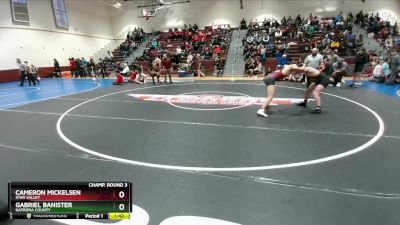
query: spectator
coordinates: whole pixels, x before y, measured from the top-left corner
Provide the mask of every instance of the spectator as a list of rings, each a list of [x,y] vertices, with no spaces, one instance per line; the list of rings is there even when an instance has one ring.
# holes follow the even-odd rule
[[[32,74],[31,67],[29,66],[27,61],[24,61],[24,65],[25,73],[27,76],[29,84],[30,86],[33,82],[33,85],[36,85],[36,78],[35,80]],[[22,85],[20,86],[23,86],[23,82]]]
[[[358,48],[359,48],[363,46],[363,36],[360,34],[356,39],[355,41],[357,49]]]
[[[185,44],[185,48],[186,52],[190,52],[192,49],[192,47],[191,43],[187,42]]]
[[[369,53],[368,58],[369,56],[369,62],[372,67],[374,67],[378,64],[379,64],[378,56],[374,50],[370,50]]]
[[[197,54],[195,58],[195,69],[198,77],[205,77],[205,75],[201,70],[201,58],[200,54]]]
[[[400,64],[400,55],[398,51],[394,49],[393,51],[392,49],[392,57],[390,61],[391,61],[391,74],[388,79],[386,83],[386,84],[390,85],[394,85],[396,79],[399,74]]]
[[[58,61],[54,58],[53,60],[54,62],[54,73],[56,77],[61,77],[61,71],[60,66]]]
[[[151,49],[153,49],[157,50],[158,44],[159,44],[157,40],[155,39],[153,39],[151,43]]]
[[[247,24],[244,18],[243,18],[241,22],[241,29],[247,29],[246,23]]]
[[[390,68],[388,63],[389,59],[387,58],[385,58],[382,65],[383,73],[386,79],[390,74]]]
[[[365,49],[361,47],[356,56],[356,62],[354,70],[353,79],[352,84],[351,82],[350,87],[356,86],[357,87],[361,85],[361,74],[364,70],[365,67],[368,62],[368,57],[365,52]]]
[[[176,55],[175,62],[176,64],[180,64],[180,62],[182,54],[182,49],[178,46],[176,49]]]
[[[31,67],[30,70],[32,75],[32,79],[38,83],[39,85],[40,81],[40,78],[38,74],[38,70],[39,72],[38,68],[33,65],[29,66]]]
[[[282,51],[277,51],[275,54],[275,59],[279,61],[282,57],[283,56]]]
[[[342,79],[345,74],[346,76],[346,72],[347,66],[348,66],[346,62],[344,62],[343,58],[338,58],[337,62],[333,63],[332,68],[333,66],[333,72],[332,76],[333,80],[333,86],[339,86],[340,88],[340,82],[342,82]]]
[[[297,25],[301,25],[302,23],[302,19],[300,15],[300,14],[296,17],[295,21]]]
[[[245,74],[249,76],[251,76],[253,73],[253,71],[255,67],[254,63],[254,59],[250,58],[246,60],[245,65]]]
[[[392,30],[392,35],[398,35],[398,27],[397,22],[393,25]]]
[[[260,56],[262,64],[264,65],[266,61],[267,57],[267,52],[266,52],[267,50],[265,45],[262,45],[260,49]]]
[[[96,64],[93,58],[91,56],[89,63],[90,73],[93,77],[97,76],[95,74],[95,68]]]
[[[339,16],[338,14],[335,18],[335,23],[342,22],[344,18],[343,15],[342,10],[339,14]]]
[[[216,45],[215,49],[214,47],[214,53],[218,55],[219,56],[221,56],[221,49],[219,45]]]
[[[81,78],[79,77],[83,76],[83,72],[81,64],[81,60],[78,58],[76,58],[75,61],[75,74],[77,78]]]
[[[101,74],[102,74],[102,78],[105,78],[105,76],[109,77],[107,72],[106,71],[107,67],[105,61],[100,58],[99,59],[99,66],[98,64]]]
[[[222,58],[220,57],[216,57],[215,61],[215,65],[217,72],[217,77],[222,77],[223,72],[223,68],[224,64]]]
[[[256,78],[258,74],[262,74],[263,70],[262,62],[258,60],[257,60],[255,69],[253,71],[252,76],[253,74]]]
[[[393,48],[393,38],[390,34],[389,37],[386,39],[385,44],[386,48],[389,49]]]
[[[289,59],[288,59],[286,54],[281,55],[283,56],[278,60],[278,65],[282,66],[290,64],[288,63],[289,61]]]
[[[330,46],[331,41],[328,34],[327,33],[322,41],[322,48],[325,49]]]
[[[333,49],[339,49],[340,45],[340,43],[338,39],[336,39],[330,43],[330,48]]]
[[[282,31],[280,29],[276,29],[276,31],[274,35],[275,39],[280,40],[282,36]]]
[[[346,21],[352,22],[354,20],[354,16],[353,16],[352,12],[349,12],[346,19],[348,20]]]
[[[169,80],[171,84],[173,83],[172,80],[171,76],[173,64],[169,56],[164,56],[162,62],[162,66],[164,70],[165,76],[164,84],[165,83],[166,85],[167,81],[167,75],[169,76]]]
[[[195,23],[193,26],[193,28],[194,32],[198,32],[199,29],[197,24]]]
[[[71,77],[74,77],[75,73],[75,62],[74,58],[70,58],[69,61],[70,65]]]
[[[324,59],[324,65],[323,72],[326,74],[330,75],[334,72],[333,71],[332,65],[337,62],[339,57],[333,50],[329,49],[326,51],[326,55]]]
[[[27,78],[26,71],[25,73],[25,68],[24,63],[23,65],[21,61],[18,57],[16,60],[20,75],[20,82],[19,86],[23,86],[26,78]]]
[[[129,75],[130,69],[127,63],[125,63],[124,62],[122,71],[120,71],[120,74],[125,77],[128,77]]]
[[[87,76],[89,74],[88,69],[88,63],[84,58],[83,56],[81,59],[81,67],[83,74],[83,76]]]
[[[115,66],[118,71],[122,71],[124,68],[123,63],[121,66],[121,62],[117,62]]]
[[[285,16],[284,16],[281,21],[281,24],[282,26],[286,26],[287,25],[287,21]]]
[[[190,51],[187,57],[187,64],[191,65],[193,62],[193,58],[194,58],[191,52]]]
[[[112,52],[108,51],[107,50],[107,55],[110,60],[113,61],[114,61],[114,56]]]
[[[378,65],[376,65],[373,71],[373,73],[371,77],[370,76],[369,81],[381,83],[383,83],[385,78],[384,76],[382,64],[383,64],[383,60],[380,60]]]

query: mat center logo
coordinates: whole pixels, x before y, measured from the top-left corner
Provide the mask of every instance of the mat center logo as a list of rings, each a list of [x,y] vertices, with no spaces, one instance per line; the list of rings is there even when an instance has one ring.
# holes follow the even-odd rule
[[[162,102],[167,103],[175,107],[191,110],[225,110],[241,108],[249,106],[261,106],[264,102],[266,98],[260,97],[253,97],[241,93],[231,92],[224,92],[217,91],[213,92],[198,92],[186,93],[178,95],[170,95],[148,94],[127,94],[132,97],[133,97],[142,101],[155,102]],[[297,98],[274,98],[270,105],[290,105],[299,102],[303,101],[303,99]]]

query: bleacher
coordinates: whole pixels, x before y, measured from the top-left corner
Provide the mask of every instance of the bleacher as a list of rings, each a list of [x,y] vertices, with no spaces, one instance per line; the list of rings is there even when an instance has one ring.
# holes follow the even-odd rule
[[[133,63],[142,66],[145,73],[148,73],[150,69],[150,61],[152,61],[163,52],[169,53],[173,58],[176,54],[176,48],[181,47],[183,53],[179,63],[186,63],[188,54],[185,50],[185,39],[181,36],[187,33],[178,32],[178,37],[173,36],[171,32],[161,32],[158,36],[157,40],[162,50],[162,52],[158,51],[154,49],[150,49],[147,54],[150,59],[151,60],[143,61],[139,60]],[[201,69],[205,74],[207,76],[213,76],[215,69],[215,64],[214,60],[210,59],[202,59],[201,62]],[[210,45],[211,41],[213,37],[221,37],[222,33],[221,29],[214,30],[210,27],[206,27],[206,29],[200,31],[205,34],[205,45]],[[172,74],[177,76],[180,65],[174,64]],[[194,55],[197,54],[201,54],[201,49],[197,50],[192,49],[191,53]],[[221,54],[225,57],[227,53],[227,49]],[[190,73],[193,71],[188,71],[186,72]]]
[[[331,29],[324,31],[316,31],[312,34],[312,38],[306,40],[305,38],[306,42],[302,42],[302,38],[286,38],[285,42],[280,43],[276,43],[276,45],[284,43],[297,43],[294,45],[292,45],[287,49],[286,54],[290,60],[298,61],[300,57],[303,61],[308,55],[310,55],[313,43],[317,41],[322,41],[326,34],[332,32],[337,35],[340,31],[337,29]],[[272,51],[268,47],[266,53],[270,57],[266,59],[264,67],[267,69],[274,70],[277,68],[278,62],[276,59],[271,57]],[[355,56],[348,56],[346,51],[339,51],[337,54],[342,57],[343,57],[350,67],[349,72],[353,66],[354,68],[355,62]],[[294,27],[280,26],[279,29],[284,30],[289,33],[298,28]],[[259,74],[259,76],[263,76],[263,74]],[[258,22],[260,25],[261,26],[260,22]]]
[[[117,69],[117,65],[122,64],[125,62],[125,58],[122,51],[121,50],[121,46],[119,46],[119,47],[111,51],[114,57],[114,62],[111,62],[111,59],[107,64],[106,72],[107,74],[111,74]],[[137,46],[138,46],[143,43],[140,39],[143,38],[143,41],[145,41],[148,35],[148,34],[144,33],[137,33],[140,35],[135,36],[131,35],[129,40],[136,43],[136,48],[127,55],[126,54],[127,57],[137,50]],[[125,41],[128,41],[128,37],[127,37]],[[133,32],[136,32],[136,28],[135,31]]]
[[[122,54],[121,50],[119,49],[121,48],[117,48],[113,50],[112,53],[114,56],[114,61],[117,62],[123,62],[125,58],[124,57]],[[137,41],[135,41],[135,42],[137,46],[141,44],[143,42]]]

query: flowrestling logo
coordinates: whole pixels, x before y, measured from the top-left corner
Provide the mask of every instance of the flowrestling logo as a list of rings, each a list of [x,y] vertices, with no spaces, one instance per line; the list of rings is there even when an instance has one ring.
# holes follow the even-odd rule
[[[128,94],[128,95],[140,100],[144,101],[155,102],[164,102],[180,108],[196,110],[224,110],[229,109],[240,108],[254,105],[255,106],[261,106],[264,102],[266,98],[258,97],[253,97],[239,93],[234,93],[237,95],[223,95],[219,93],[217,94],[209,92],[211,93],[198,93],[175,95],[142,94]],[[274,98],[270,105],[291,105],[303,101],[303,99],[299,98]],[[200,108],[186,107],[190,105],[202,105],[203,107]],[[204,105],[214,106],[216,108],[204,108],[203,109]]]

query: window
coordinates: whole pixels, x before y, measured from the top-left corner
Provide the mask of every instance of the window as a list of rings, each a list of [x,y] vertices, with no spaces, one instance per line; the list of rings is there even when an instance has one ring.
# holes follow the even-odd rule
[[[65,28],[69,28],[69,23],[66,9],[65,4],[65,0],[51,0],[52,2],[53,11],[55,19],[56,25],[58,27]]]
[[[28,23],[30,22],[28,9],[27,4],[28,0],[11,0],[11,5],[13,20],[15,22],[19,22]]]

